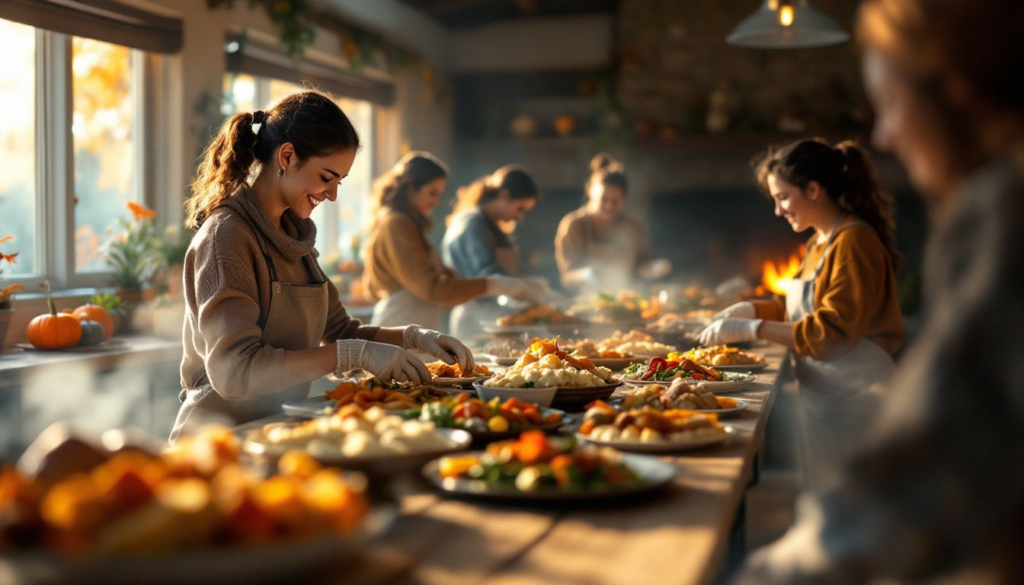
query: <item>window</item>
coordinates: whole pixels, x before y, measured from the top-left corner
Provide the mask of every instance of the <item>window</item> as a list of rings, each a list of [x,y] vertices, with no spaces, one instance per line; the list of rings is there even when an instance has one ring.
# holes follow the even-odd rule
[[[0,180],[0,235],[13,234],[17,240],[4,250],[19,252],[17,264],[3,278],[15,278],[33,292],[35,283],[47,278],[55,289],[82,286],[109,286],[108,269],[100,248],[120,218],[128,218],[127,202],[152,203],[143,201],[141,141],[143,52],[123,46],[52,32],[0,19],[0,109],[0,156],[4,162]]]
[[[369,227],[373,176],[373,105],[367,101],[345,98],[337,101],[360,135],[361,147],[348,177],[342,181],[338,191],[338,198],[333,204],[318,206],[311,217],[317,226],[317,248],[323,257],[335,256],[341,259],[358,260],[358,250]],[[224,110],[226,115],[269,107],[287,95],[303,90],[302,86],[275,79],[259,78],[246,74],[226,74],[225,79],[225,90],[227,98]]]
[[[73,109],[72,128],[74,150],[75,240],[75,272],[105,271],[106,263],[99,248],[109,232],[117,227],[117,219],[125,216],[127,202],[136,200],[140,191],[138,161],[136,150],[136,111],[139,101],[135,85],[137,52],[124,47],[88,39],[72,38]]]
[[[37,271],[36,228],[36,158],[35,154],[36,46],[36,32],[32,27],[0,20],[0,50],[4,56],[0,61],[0,112],[5,113],[0,116],[0,160],[4,161],[4,170],[0,177],[0,236],[13,235],[16,241],[5,246],[4,252],[19,252],[16,265],[4,267],[4,275],[31,275]]]

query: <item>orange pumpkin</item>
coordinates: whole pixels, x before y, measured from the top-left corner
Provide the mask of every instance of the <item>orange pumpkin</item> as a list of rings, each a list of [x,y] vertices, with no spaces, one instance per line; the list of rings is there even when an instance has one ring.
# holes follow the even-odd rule
[[[77,308],[73,311],[73,315],[80,321],[87,321],[85,320],[95,321],[103,326],[104,332],[103,341],[107,340],[113,335],[115,328],[114,320],[111,314],[105,308],[98,305],[90,304],[86,304]]]
[[[50,312],[51,313],[38,316],[31,320],[27,329],[27,339],[34,346],[41,349],[58,349],[72,347],[78,344],[82,335],[82,328],[78,319],[71,315],[57,312],[54,304],[51,298],[48,281],[44,285]]]

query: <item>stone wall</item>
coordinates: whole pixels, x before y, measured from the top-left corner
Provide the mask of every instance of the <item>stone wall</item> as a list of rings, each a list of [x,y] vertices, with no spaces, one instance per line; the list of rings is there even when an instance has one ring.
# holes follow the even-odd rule
[[[734,47],[725,43],[725,38],[736,24],[759,8],[759,0],[623,0],[618,17],[619,50],[618,97],[636,134],[672,138],[676,135],[707,132],[711,107],[715,102],[725,114],[726,125],[718,131],[736,133],[769,133],[788,132],[799,134],[861,128],[867,125],[868,113],[861,83],[858,57],[854,43],[827,48],[791,50],[765,50]],[[836,20],[851,33],[857,4],[855,0],[814,0],[814,6]]]

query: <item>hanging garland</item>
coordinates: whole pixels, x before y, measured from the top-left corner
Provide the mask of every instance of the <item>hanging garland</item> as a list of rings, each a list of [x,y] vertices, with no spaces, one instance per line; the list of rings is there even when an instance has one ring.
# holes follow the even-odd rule
[[[425,101],[438,101],[448,98],[447,85],[419,55],[405,47],[394,43],[379,33],[344,21],[333,13],[314,7],[312,0],[247,0],[250,9],[258,6],[263,9],[273,24],[288,56],[296,60],[302,57],[305,50],[313,44],[316,34],[314,25],[333,31],[340,37],[340,52],[353,72],[358,72],[368,66],[376,66],[392,74],[407,68],[418,74],[425,87],[424,96]],[[235,0],[207,0],[208,7],[212,9],[233,7]]]

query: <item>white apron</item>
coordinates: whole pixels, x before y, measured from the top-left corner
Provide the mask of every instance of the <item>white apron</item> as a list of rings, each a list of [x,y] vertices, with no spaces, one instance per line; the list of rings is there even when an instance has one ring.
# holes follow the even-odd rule
[[[404,288],[393,294],[389,294],[375,304],[370,324],[374,326],[388,327],[405,326],[412,324],[418,324],[426,329],[441,330],[443,326],[443,310],[437,305],[423,301]]]
[[[641,243],[635,238],[627,223],[623,221],[612,227],[603,239],[599,241],[591,217],[584,217],[584,223],[586,230],[586,255],[590,267],[594,270],[595,282],[582,292],[594,293],[598,292],[615,293],[635,288],[636,284],[634,280]]]
[[[278,280],[275,266],[261,234],[254,228],[270,273],[271,281],[271,300],[266,322],[261,324],[262,329],[261,344],[292,351],[311,349],[320,345],[326,325],[328,306],[328,293],[327,278],[310,254],[302,259],[318,284],[283,283]],[[282,403],[307,399],[312,383],[306,382],[257,399],[229,400],[222,397],[208,384],[192,389],[182,391],[180,397],[183,401],[169,439],[173,443],[182,434],[191,434],[211,423],[234,425],[280,413]]]
[[[843,463],[852,453],[870,422],[878,406],[879,397],[870,387],[886,380],[895,370],[895,364],[890,355],[877,345],[862,338],[851,351],[840,357],[826,361],[794,354],[796,376],[799,383],[799,405],[803,436],[803,452],[808,483],[812,489],[824,488],[837,477]],[[809,279],[793,279],[786,296],[787,318],[792,324],[815,311],[815,283],[835,238],[844,230],[856,225],[868,225],[863,222],[855,221],[832,231],[815,271]]]
[[[509,310],[499,306],[493,298],[480,298],[454,307],[450,316],[450,331],[452,335],[460,339],[467,339],[484,332],[483,324],[487,323],[493,325],[498,318],[508,314]],[[504,246],[495,248],[495,260],[505,275],[516,277],[519,273],[519,262],[518,249],[514,246]]]

